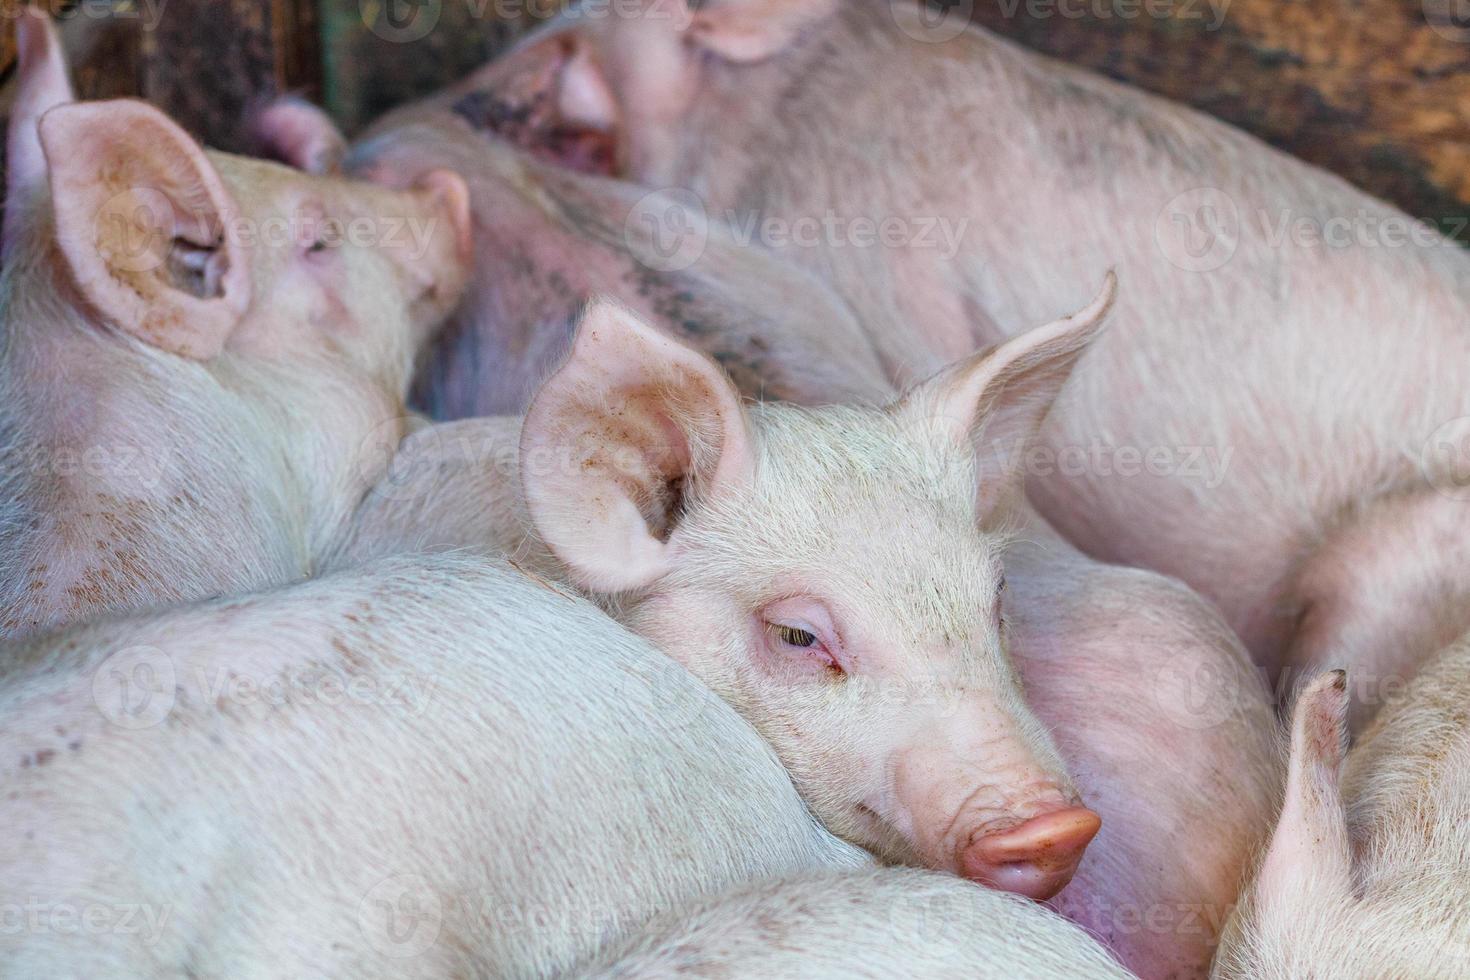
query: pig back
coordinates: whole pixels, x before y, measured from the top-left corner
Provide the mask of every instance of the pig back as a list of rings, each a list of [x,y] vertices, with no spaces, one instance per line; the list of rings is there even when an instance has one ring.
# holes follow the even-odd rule
[[[817,828],[771,751],[733,712],[683,670],[592,608],[487,561],[444,556],[392,560],[269,594],[44,637],[17,647],[0,684],[7,793],[0,814],[19,844],[0,855],[5,894],[33,896],[47,907],[74,904],[153,910],[155,929],[94,935],[46,929],[0,935],[13,975],[80,974],[282,976],[551,976],[660,911],[754,876],[859,862],[860,854]]]

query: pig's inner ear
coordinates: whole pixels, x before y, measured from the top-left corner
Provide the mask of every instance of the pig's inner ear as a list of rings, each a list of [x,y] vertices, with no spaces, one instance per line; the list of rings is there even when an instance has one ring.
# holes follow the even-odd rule
[[[977,512],[982,519],[1018,488],[1028,448],[1083,352],[1099,333],[1116,292],[1116,277],[1109,271],[1098,295],[1080,312],[1037,328],[949,367],[908,394],[896,409],[928,438],[973,447],[977,466]]]
[[[733,62],[745,63],[758,61],[774,56],[792,44],[804,29],[832,15],[837,7],[838,0],[707,0],[693,16],[689,28],[689,35],[699,46]]]
[[[271,103],[257,113],[251,121],[251,127],[262,155],[312,174],[338,174],[347,151],[347,143],[341,132],[322,109],[296,97],[284,97]]]
[[[121,101],[64,105],[49,112],[40,120],[40,136],[50,175],[57,241],[80,291],[104,318],[141,341],[182,357],[204,360],[218,355],[249,303],[250,285],[245,252],[233,234],[239,227],[236,206],[203,150],[176,125],[146,103]]]
[[[521,442],[521,473],[527,505],[538,532],[584,587],[606,593],[644,588],[669,570],[686,506],[692,498],[708,499],[749,478],[752,467],[750,437],[736,391],[715,365],[699,353],[641,323],[631,312],[607,302],[594,301],[584,316],[569,361],[540,389],[525,419]]]

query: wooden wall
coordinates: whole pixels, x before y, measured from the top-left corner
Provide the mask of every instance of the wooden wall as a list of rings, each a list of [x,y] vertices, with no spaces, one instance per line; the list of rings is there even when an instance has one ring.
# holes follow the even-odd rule
[[[1192,104],[1330,170],[1454,232],[1470,211],[1470,0],[932,0],[939,15],[968,18],[1038,50]],[[140,94],[164,107],[203,140],[221,149],[248,150],[239,120],[251,101],[291,90],[323,102],[350,131],[386,108],[460,75],[497,52],[558,0],[65,0],[47,0],[64,25],[64,35],[84,97]],[[13,0],[0,0],[0,12],[11,11],[0,46],[0,79],[11,74]]]

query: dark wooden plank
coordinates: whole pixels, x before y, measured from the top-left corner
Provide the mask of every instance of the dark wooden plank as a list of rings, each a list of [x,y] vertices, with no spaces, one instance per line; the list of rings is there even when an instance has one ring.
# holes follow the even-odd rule
[[[142,94],[170,114],[209,146],[224,150],[248,151],[252,146],[244,125],[249,109],[302,81],[288,77],[291,68],[302,72],[297,35],[298,16],[294,0],[169,0],[155,29],[142,32]]]
[[[533,22],[529,11],[552,11],[557,5],[549,2],[498,3],[493,0],[319,0],[326,108],[351,132],[392,106],[427,93],[467,73],[503,49]]]

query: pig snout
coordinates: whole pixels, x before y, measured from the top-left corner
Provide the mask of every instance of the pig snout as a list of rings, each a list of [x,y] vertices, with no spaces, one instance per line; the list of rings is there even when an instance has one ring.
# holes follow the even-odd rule
[[[1012,892],[1037,900],[1050,899],[1070,882],[1087,847],[1100,828],[1102,819],[1086,807],[1072,806],[1028,819],[1013,828],[976,837],[963,847],[958,857],[958,869],[963,876],[996,889]]]
[[[1100,828],[1101,818],[1083,805],[1046,743],[1031,751],[1019,732],[990,731],[979,741],[938,739],[899,755],[894,763],[890,811],[893,825],[911,841],[919,858],[930,866],[957,874],[987,886],[1039,900],[1052,898],[1071,880],[1087,847]]]

